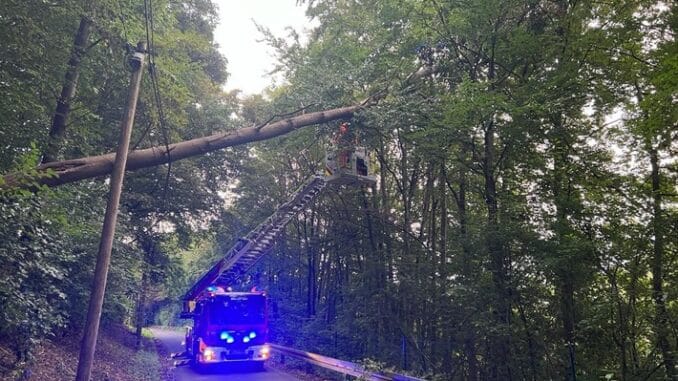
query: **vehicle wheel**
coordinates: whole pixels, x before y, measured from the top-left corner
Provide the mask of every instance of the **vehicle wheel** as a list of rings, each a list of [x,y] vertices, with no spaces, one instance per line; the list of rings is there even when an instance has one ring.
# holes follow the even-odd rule
[[[256,372],[262,372],[266,370],[264,364],[265,366],[265,362],[263,361],[252,361],[251,364],[251,369]]]
[[[194,359],[193,360],[191,364],[191,368],[197,373],[202,374],[206,372],[206,369],[205,364],[200,363]]]

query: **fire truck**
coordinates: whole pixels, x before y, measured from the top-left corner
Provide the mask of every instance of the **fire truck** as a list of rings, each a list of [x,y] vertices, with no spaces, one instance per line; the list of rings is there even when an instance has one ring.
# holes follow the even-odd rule
[[[187,329],[185,340],[185,352],[176,356],[188,359],[188,363],[199,366],[210,364],[241,361],[253,362],[260,366],[269,358],[267,306],[265,293],[253,290],[249,292],[233,292],[227,287],[239,284],[239,280],[264,256],[271,251],[277,238],[287,225],[298,213],[306,208],[327,185],[350,185],[373,186],[377,180],[368,173],[368,154],[364,147],[352,147],[348,152],[344,146],[340,151],[327,153],[325,161],[325,172],[312,176],[284,203],[268,218],[244,237],[239,238],[220,260],[201,277],[184,296],[182,318],[193,320],[193,326]]]
[[[257,291],[245,292],[233,292],[218,286],[210,286],[196,302],[192,312],[193,326],[187,328],[185,340],[185,354],[198,365],[214,364],[226,362],[246,361],[261,364],[270,357],[270,348],[266,345],[268,337],[268,325],[267,302],[266,293]]]

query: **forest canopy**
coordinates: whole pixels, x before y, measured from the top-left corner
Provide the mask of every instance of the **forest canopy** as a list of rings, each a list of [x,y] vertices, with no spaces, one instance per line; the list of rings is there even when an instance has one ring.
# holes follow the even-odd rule
[[[122,321],[129,325],[176,324],[182,293],[238,239],[267,218],[306,178],[322,170],[324,154],[340,122],[348,121],[370,154],[377,186],[329,190],[294,218],[272,252],[258,264],[241,286],[255,286],[270,293],[271,341],[343,359],[376,362],[379,367],[406,370],[434,380],[661,380],[678,378],[676,352],[678,345],[678,144],[678,45],[675,40],[676,6],[673,2],[636,0],[621,2],[534,0],[417,1],[299,0],[314,25],[303,44],[297,35],[278,36],[261,27],[261,38],[274,48],[282,82],[253,97],[224,91],[229,66],[214,40],[218,7],[229,3],[206,0],[144,2],[128,0],[75,1],[4,0],[0,12],[0,230],[0,340],[11,343],[19,361],[31,361],[31,350],[40,340],[82,329],[109,183],[105,171],[56,187],[45,187],[62,166],[115,152],[129,81],[128,59],[137,40],[148,42],[150,63],[143,77],[129,155],[151,152],[160,156],[182,142],[209,137],[246,137],[234,143],[141,167],[126,174],[103,313],[103,324]],[[280,133],[248,139],[273,126],[289,126]]]

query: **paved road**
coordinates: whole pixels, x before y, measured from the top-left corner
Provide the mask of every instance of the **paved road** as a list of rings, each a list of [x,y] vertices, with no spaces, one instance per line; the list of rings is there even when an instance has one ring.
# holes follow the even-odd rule
[[[284,373],[279,372],[273,369],[267,369],[264,371],[258,371],[234,364],[233,366],[224,366],[217,369],[206,372],[198,372],[188,366],[175,368],[174,372],[177,381],[201,381],[205,380],[210,381],[214,380],[225,381],[299,381],[299,379]],[[155,338],[159,339],[169,352],[178,352],[182,351],[183,332],[180,332],[158,328],[150,328]]]

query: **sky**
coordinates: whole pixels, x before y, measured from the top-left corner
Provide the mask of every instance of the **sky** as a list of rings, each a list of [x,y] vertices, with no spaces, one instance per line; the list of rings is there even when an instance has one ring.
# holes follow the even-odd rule
[[[262,42],[256,42],[263,38],[255,27],[254,20],[258,24],[269,28],[275,36],[282,37],[287,35],[285,28],[289,26],[293,28],[302,35],[305,28],[309,28],[310,23],[304,15],[305,6],[296,6],[296,0],[220,0],[215,2],[219,7],[220,22],[215,31],[215,40],[220,46],[220,51],[228,60],[227,70],[230,74],[224,90],[240,89],[247,94],[258,94],[266,87],[271,84],[272,79],[265,74],[273,68],[275,60],[272,49]]]

